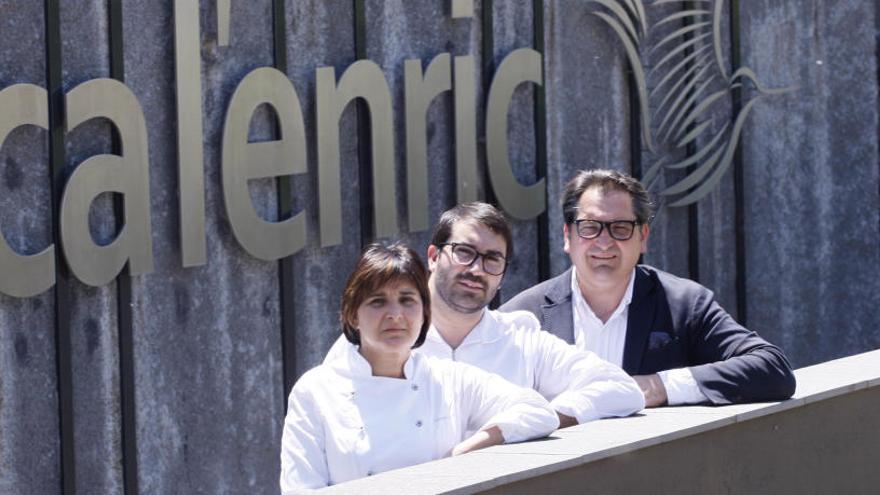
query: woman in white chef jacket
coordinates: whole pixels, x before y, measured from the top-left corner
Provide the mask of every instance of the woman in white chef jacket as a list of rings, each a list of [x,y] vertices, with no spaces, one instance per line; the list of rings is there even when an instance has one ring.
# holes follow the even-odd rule
[[[373,244],[364,251],[344,290],[340,315],[343,331],[351,345],[340,356],[305,373],[295,385],[289,397],[282,439],[280,484],[282,492],[321,487],[506,442],[515,442],[545,436],[558,427],[558,416],[538,393],[513,385],[499,377],[465,364],[413,354],[410,350],[423,344],[430,322],[430,305],[426,269],[413,250],[398,244],[387,247]],[[477,432],[465,439],[467,431]]]

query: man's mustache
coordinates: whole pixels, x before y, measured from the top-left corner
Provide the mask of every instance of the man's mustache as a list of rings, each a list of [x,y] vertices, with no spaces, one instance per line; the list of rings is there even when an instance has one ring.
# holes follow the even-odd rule
[[[455,278],[462,280],[467,280],[472,282],[477,283],[485,290],[487,286],[487,283],[483,277],[480,277],[469,272],[464,272],[460,274]]]

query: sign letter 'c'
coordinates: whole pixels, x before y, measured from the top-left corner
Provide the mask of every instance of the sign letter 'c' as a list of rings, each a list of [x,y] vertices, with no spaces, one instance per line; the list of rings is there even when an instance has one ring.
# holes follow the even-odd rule
[[[22,255],[14,251],[8,244],[0,230],[0,292],[16,297],[30,297],[39,294],[52,287],[55,283],[54,245],[51,245],[39,253],[31,255]],[[0,149],[7,136],[16,128],[23,125],[34,125],[48,131],[48,102],[46,89],[30,84],[16,84],[0,91]]]
[[[493,189],[501,207],[513,217],[522,220],[532,219],[544,211],[546,206],[546,187],[544,177],[531,186],[524,186],[519,183],[513,173],[509,162],[507,118],[511,100],[515,90],[521,83],[530,82],[538,85],[542,85],[541,55],[535,50],[524,48],[511,52],[501,63],[491,86],[488,99],[486,122],[487,158],[489,175]]]

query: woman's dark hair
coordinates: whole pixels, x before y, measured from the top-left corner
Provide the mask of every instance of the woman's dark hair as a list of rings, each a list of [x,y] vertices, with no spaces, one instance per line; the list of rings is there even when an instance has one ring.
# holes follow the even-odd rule
[[[423,344],[430,324],[431,309],[427,270],[418,255],[411,248],[399,243],[388,246],[373,244],[367,246],[347,282],[344,290],[341,304],[340,317],[343,333],[349,342],[360,346],[360,336],[355,324],[359,307],[368,296],[387,284],[399,281],[406,281],[413,284],[421,297],[423,312],[423,323],[418,337],[413,346],[415,348]]]

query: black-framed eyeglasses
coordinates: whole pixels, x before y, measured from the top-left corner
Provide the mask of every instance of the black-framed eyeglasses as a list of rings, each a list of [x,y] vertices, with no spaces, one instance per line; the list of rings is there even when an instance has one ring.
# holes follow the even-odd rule
[[[608,222],[590,219],[579,219],[574,222],[576,231],[579,237],[586,239],[594,239],[601,235],[603,229],[607,229],[611,238],[621,241],[629,240],[633,235],[636,226],[642,222],[627,220],[617,220]]]
[[[491,275],[501,275],[506,270],[507,262],[506,258],[499,253],[491,251],[489,252],[479,252],[471,245],[459,243],[445,243],[438,245],[441,249],[446,246],[450,246],[451,258],[454,262],[460,265],[469,266],[473,264],[478,258],[482,258],[482,270]]]

